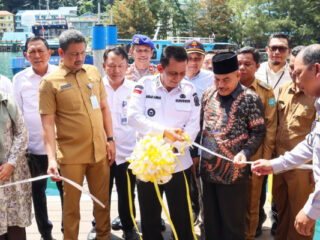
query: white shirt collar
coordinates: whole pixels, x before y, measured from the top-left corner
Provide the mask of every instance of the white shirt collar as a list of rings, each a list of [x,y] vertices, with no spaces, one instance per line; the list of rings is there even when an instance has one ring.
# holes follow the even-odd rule
[[[41,76],[34,72],[34,70],[31,65],[28,69],[27,73],[26,71],[26,76],[29,78],[37,76],[42,78],[43,76]],[[51,72],[55,69],[54,68],[51,64],[48,64],[47,72],[46,72],[44,76]]]
[[[120,85],[118,89],[122,87],[130,88],[131,87],[130,84],[129,80],[126,79],[126,76],[124,79],[124,82]],[[103,78],[103,81],[104,85],[109,87],[113,89],[111,85],[110,86],[109,78],[106,74]]]
[[[267,71],[272,74],[274,75],[278,75],[284,72],[288,67],[288,63],[287,63],[281,68],[276,72],[275,72],[270,68],[269,63],[268,61],[267,64]]]

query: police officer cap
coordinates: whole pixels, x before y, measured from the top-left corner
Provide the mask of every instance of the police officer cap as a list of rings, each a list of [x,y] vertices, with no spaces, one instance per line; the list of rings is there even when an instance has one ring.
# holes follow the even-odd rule
[[[133,45],[148,45],[153,49],[154,49],[154,45],[150,38],[144,35],[139,34],[135,34],[133,37],[132,42]]]
[[[189,54],[190,53],[195,53],[193,52],[199,53],[203,55],[205,55],[205,52],[203,44],[198,41],[194,40],[190,40],[192,41],[189,41],[184,44],[184,48],[185,48],[187,53]]]
[[[213,70],[214,73],[217,74],[227,74],[235,71],[238,70],[238,64],[237,55],[233,52],[225,52],[223,53],[219,53],[214,56],[212,60]]]

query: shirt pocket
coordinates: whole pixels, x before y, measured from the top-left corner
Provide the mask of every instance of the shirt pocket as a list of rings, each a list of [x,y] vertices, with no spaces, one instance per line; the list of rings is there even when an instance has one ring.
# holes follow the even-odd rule
[[[22,109],[24,113],[30,112],[29,113],[39,112],[39,106],[38,93],[36,90],[32,91],[31,90],[27,90],[22,92]]]
[[[175,102],[175,110],[179,112],[190,112],[191,110],[191,100],[184,100],[184,102]]]
[[[315,116],[315,110],[310,107],[306,107],[302,105],[299,105],[296,109],[291,119],[290,118],[289,126],[291,126],[291,130],[297,134],[298,133],[303,134],[301,133],[306,132],[307,133],[310,129]]]
[[[145,116],[148,118],[153,119],[157,119],[155,118],[159,117],[161,109],[161,100],[159,99],[146,99],[145,104]]]
[[[187,119],[189,119],[191,111],[191,102],[192,100],[187,99],[183,99],[183,101],[180,100],[182,99],[177,99],[181,101],[176,101],[174,104],[175,113],[173,114],[177,114],[177,120],[176,120],[178,125],[185,126]]]
[[[63,111],[79,111],[81,108],[81,104],[82,100],[80,90],[75,87],[71,87],[69,88],[63,89],[58,92],[57,95],[57,108]]]

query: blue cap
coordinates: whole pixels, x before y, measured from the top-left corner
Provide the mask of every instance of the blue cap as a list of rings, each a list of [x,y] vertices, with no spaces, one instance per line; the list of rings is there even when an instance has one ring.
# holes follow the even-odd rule
[[[154,45],[151,39],[148,37],[144,35],[139,34],[135,34],[133,37],[132,42],[133,45],[148,45],[153,49],[154,49]]]

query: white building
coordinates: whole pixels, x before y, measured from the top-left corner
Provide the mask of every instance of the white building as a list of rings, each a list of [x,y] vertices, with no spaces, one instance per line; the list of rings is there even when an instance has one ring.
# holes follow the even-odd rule
[[[77,7],[59,7],[58,9],[52,10],[19,10],[15,16],[16,30],[18,32],[28,32],[29,30],[27,26],[23,26],[21,23],[21,16],[24,14],[32,15],[34,16],[37,23],[41,23],[41,19],[49,19],[47,18],[54,19],[65,18],[69,19],[71,17],[76,17],[77,15]]]

